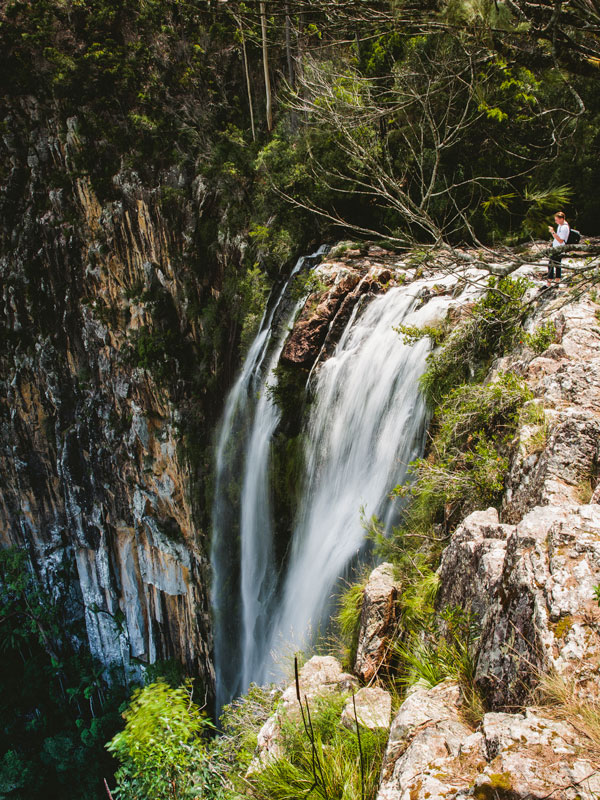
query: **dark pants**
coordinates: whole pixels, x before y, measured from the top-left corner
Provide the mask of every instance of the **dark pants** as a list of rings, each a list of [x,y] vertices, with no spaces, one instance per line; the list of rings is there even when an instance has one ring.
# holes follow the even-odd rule
[[[551,253],[548,265],[548,270],[547,279],[554,279],[556,269],[556,278],[561,280],[562,274],[561,261],[562,257],[562,253],[555,253],[553,249],[553,252]]]

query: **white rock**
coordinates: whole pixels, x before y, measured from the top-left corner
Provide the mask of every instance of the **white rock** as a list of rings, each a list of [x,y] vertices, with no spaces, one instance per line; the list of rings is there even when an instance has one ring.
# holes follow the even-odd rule
[[[341,720],[343,725],[349,729],[355,729],[357,718],[360,725],[372,730],[389,728],[391,719],[391,695],[386,691],[378,687],[366,687],[361,689],[355,694],[354,699],[349,698],[343,710]],[[354,705],[356,705],[356,717]]]

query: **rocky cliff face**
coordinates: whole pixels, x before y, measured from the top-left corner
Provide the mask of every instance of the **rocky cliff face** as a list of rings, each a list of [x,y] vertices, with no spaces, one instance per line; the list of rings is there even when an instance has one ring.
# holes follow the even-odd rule
[[[438,609],[456,605],[471,612],[481,633],[474,647],[475,683],[484,698],[487,711],[478,725],[469,725],[463,712],[465,699],[458,685],[449,681],[429,690],[420,687],[406,698],[392,724],[378,800],[416,800],[420,798],[596,798],[600,790],[598,760],[589,726],[599,692],[600,614],[594,588],[600,583],[600,515],[599,496],[600,418],[599,414],[600,334],[597,303],[585,296],[573,301],[560,294],[544,301],[540,288],[531,289],[531,299],[537,299],[537,310],[530,321],[532,328],[542,320],[554,320],[558,340],[539,356],[523,345],[496,365],[488,380],[509,369],[523,377],[536,397],[527,405],[536,412],[525,416],[515,440],[502,508],[475,511],[458,526],[441,558]],[[555,687],[551,706],[534,707],[536,686],[549,680]]]
[[[475,685],[484,703],[478,720],[473,720],[463,688],[450,679],[432,688],[413,686],[392,721],[377,800],[422,800],[443,799],[512,800],[549,797],[592,800],[600,795],[600,770],[594,729],[599,691],[600,619],[596,586],[600,585],[600,308],[593,295],[576,298],[547,288],[537,278],[538,269],[525,266],[516,273],[532,281],[528,294],[532,312],[527,323],[530,330],[553,323],[555,340],[540,354],[519,341],[512,354],[496,362],[485,380],[492,381],[509,370],[523,379],[533,394],[520,415],[516,436],[509,446],[509,466],[501,507],[475,510],[456,527],[440,560],[437,613],[456,606],[470,613],[480,633],[471,646]],[[289,338],[283,355],[289,364],[310,368],[328,355],[338,320],[343,323],[362,295],[382,291],[399,277],[391,260],[365,259],[350,251],[338,264],[332,258],[320,268],[327,290],[308,305]],[[403,636],[402,625],[394,615],[395,600],[402,587],[394,582],[392,565],[379,565],[365,585],[354,673],[372,686],[395,638]],[[277,742],[277,714],[262,730],[269,742]],[[440,274],[439,291],[452,291],[456,280]],[[269,744],[259,737],[260,758],[273,757]],[[541,683],[552,699],[549,704],[538,691]]]
[[[84,620],[91,651],[106,666],[128,672],[158,659],[176,658],[211,685],[212,679],[204,502],[197,486],[209,463],[203,453],[211,435],[207,383],[216,378],[200,352],[202,325],[192,308],[219,283],[219,261],[202,267],[197,231],[207,197],[201,182],[181,173],[165,175],[161,188],[147,191],[134,174],[123,171],[114,178],[119,199],[101,204],[84,176],[76,177],[77,154],[86,146],[73,117],[63,129],[31,101],[11,127],[22,135],[4,137],[11,164],[2,194],[2,226],[0,323],[2,336],[0,421],[0,534],[3,544],[27,548],[34,570],[55,599],[65,601],[69,620]],[[164,199],[170,193],[188,197],[166,221]]]

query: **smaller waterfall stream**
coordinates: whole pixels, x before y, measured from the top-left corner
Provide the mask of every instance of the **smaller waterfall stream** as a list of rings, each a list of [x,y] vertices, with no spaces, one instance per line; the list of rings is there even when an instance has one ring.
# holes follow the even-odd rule
[[[212,512],[211,562],[213,569],[211,598],[214,620],[214,643],[217,710],[248,686],[260,652],[265,649],[267,636],[265,627],[274,584],[275,569],[272,560],[272,526],[268,485],[268,461],[270,440],[279,419],[278,411],[267,390],[267,385],[276,382],[273,375],[290,326],[302,302],[298,302],[281,327],[280,337],[271,356],[272,340],[289,284],[307,262],[318,260],[328,248],[322,247],[313,255],[299,259],[276,299],[269,305],[237,379],[228,397],[217,437],[214,498]]]

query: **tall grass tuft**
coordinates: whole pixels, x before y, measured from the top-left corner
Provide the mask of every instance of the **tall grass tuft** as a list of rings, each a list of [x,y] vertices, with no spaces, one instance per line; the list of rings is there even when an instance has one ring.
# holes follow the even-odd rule
[[[312,742],[300,719],[288,717],[283,724],[283,748],[285,755],[248,778],[247,786],[249,796],[258,800],[290,800],[307,796],[329,800],[356,800],[361,797],[363,785],[361,778],[361,748],[364,771],[364,800],[374,800],[377,794],[380,769],[387,738],[387,731],[372,731],[361,727],[360,744],[356,731],[346,729],[340,723],[341,713],[346,700],[342,695],[332,695],[315,699],[311,715]],[[315,753],[318,754],[319,766],[315,767]]]

